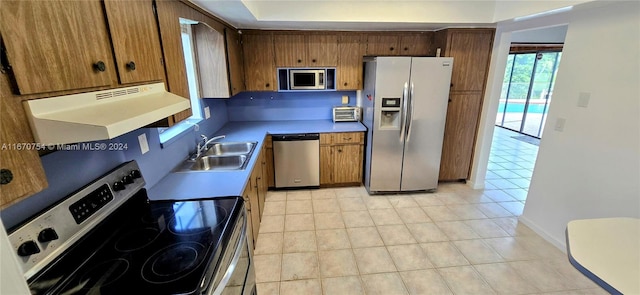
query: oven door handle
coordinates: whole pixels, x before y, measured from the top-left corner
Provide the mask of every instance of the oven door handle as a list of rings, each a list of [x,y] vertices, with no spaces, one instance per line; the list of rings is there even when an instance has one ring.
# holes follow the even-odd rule
[[[243,250],[243,245],[244,247],[247,237],[247,221],[246,214],[242,214],[243,218],[243,223],[240,237],[236,246],[235,252],[233,257],[223,277],[218,285],[212,294],[216,295],[222,294],[225,288],[232,276],[237,265]]]

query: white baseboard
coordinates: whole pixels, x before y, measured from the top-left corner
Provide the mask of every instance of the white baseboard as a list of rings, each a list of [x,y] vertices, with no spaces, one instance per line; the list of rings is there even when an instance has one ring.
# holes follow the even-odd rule
[[[521,216],[517,219],[520,221],[531,229],[539,235],[545,240],[553,245],[566,254],[567,253],[566,246],[566,241],[565,239],[559,240],[553,237],[540,227],[524,216]]]
[[[480,182],[475,182],[470,180],[466,182],[466,185],[470,187],[475,190],[482,189],[486,188],[485,187],[484,181]]]

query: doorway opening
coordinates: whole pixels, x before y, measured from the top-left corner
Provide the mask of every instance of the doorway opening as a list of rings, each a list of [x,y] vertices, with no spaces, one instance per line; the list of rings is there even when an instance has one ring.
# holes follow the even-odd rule
[[[496,125],[536,138],[541,138],[548,111],[548,107],[551,100],[557,71],[562,55],[562,45],[526,46],[512,43],[511,49],[507,62],[496,120]]]

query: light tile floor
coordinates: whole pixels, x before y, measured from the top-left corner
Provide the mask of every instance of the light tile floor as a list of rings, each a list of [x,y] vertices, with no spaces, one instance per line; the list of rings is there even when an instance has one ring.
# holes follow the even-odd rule
[[[608,294],[572,267],[564,254],[517,220],[522,212],[537,150],[536,146],[510,138],[512,131],[496,128],[487,178],[487,189],[473,190],[463,183],[440,184],[437,193],[403,195],[369,196],[363,187],[311,190],[268,193],[254,256],[258,295],[280,294],[382,294],[386,295],[403,294]]]

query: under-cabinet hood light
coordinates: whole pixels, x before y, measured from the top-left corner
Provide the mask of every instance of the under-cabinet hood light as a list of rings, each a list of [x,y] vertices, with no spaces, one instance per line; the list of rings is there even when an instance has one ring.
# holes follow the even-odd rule
[[[93,92],[25,101],[24,105],[31,127],[36,142],[44,144],[61,144],[110,139],[145,126],[189,108],[190,104],[189,100],[166,91],[164,83],[151,84]]]

